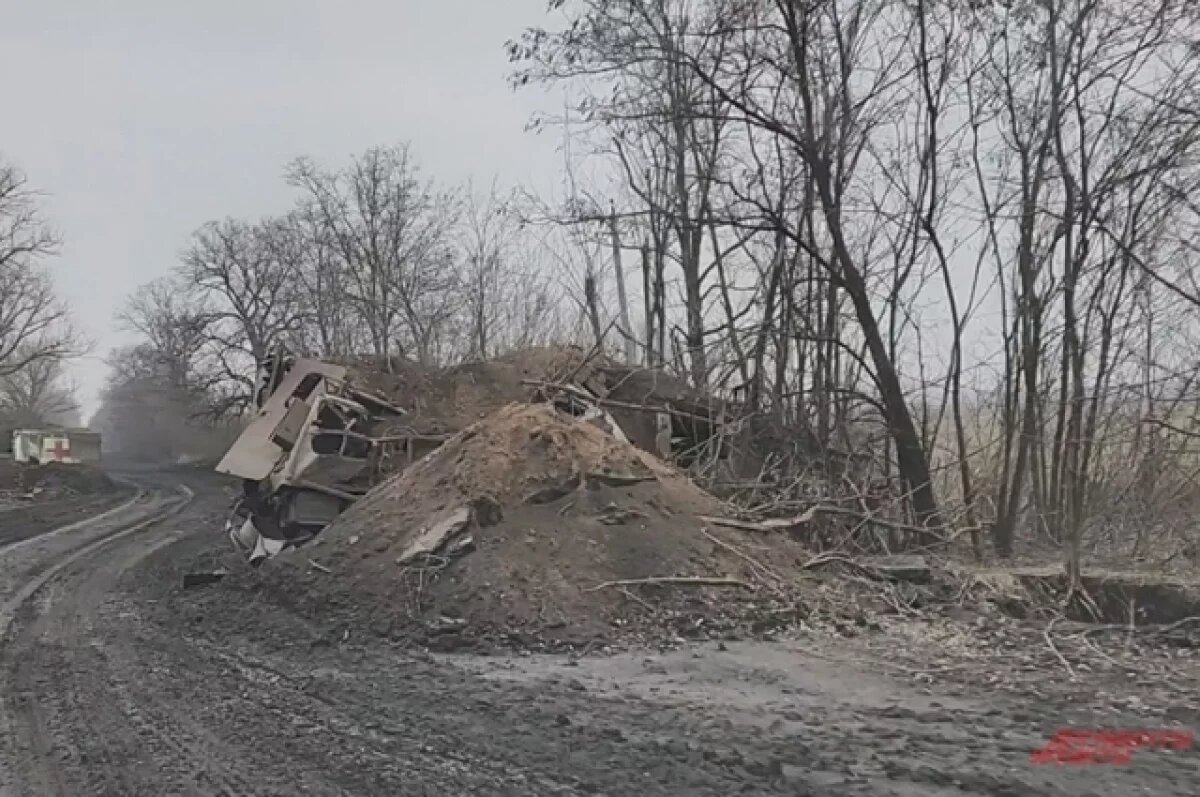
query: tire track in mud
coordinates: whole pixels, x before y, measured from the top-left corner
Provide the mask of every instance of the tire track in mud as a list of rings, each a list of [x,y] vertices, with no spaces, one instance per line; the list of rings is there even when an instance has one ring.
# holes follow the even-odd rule
[[[103,507],[100,512],[70,523],[31,533],[7,532],[0,540],[0,552],[6,556],[22,547],[64,536],[87,526],[94,525],[128,510],[145,497],[146,493],[143,488],[136,488],[134,494],[126,500],[117,504]],[[17,513],[17,509],[7,509],[4,513]]]
[[[373,793],[383,784],[391,794],[406,788],[403,767],[388,764],[396,751],[374,745],[370,733],[352,718],[326,712],[277,679],[248,678],[245,673],[229,672],[233,658],[193,648],[181,638],[187,629],[144,624],[139,615],[144,606],[121,601],[117,585],[139,563],[185,535],[162,527],[163,520],[182,509],[183,503],[132,524],[124,517],[107,528],[103,536],[49,565],[38,565],[40,575],[21,585],[7,602],[9,629],[1,684],[12,698],[8,712],[11,772],[0,786],[0,797],[34,795],[115,794],[292,795],[298,793],[345,794],[347,785]],[[303,726],[314,732],[296,744],[287,737]],[[365,756],[376,759],[375,766],[355,769]]]
[[[178,723],[181,705],[197,704],[190,723],[234,750],[237,771],[256,775],[254,795],[279,794],[689,795],[771,794],[912,797],[1094,797],[1100,794],[1193,795],[1198,762],[1187,756],[1148,755],[1126,768],[1031,768],[1028,757],[1064,720],[1061,701],[1025,706],[985,692],[957,697],[886,676],[882,669],[857,662],[857,647],[822,650],[819,640],[690,647],[671,653],[643,650],[608,658],[432,656],[388,645],[362,627],[297,613],[272,600],[262,581],[243,568],[210,589],[165,589],[185,571],[212,564],[211,544],[193,535],[131,569],[112,608],[139,614],[131,644],[118,646],[131,676],[144,688],[143,705]],[[1080,717],[1083,724],[1145,724],[1132,716]],[[187,661],[187,675],[176,679],[169,672]]]
[[[175,672],[161,685],[142,676],[146,665],[135,661],[145,650],[135,633],[115,633],[110,620],[122,627],[136,628],[135,618],[126,613],[111,619],[105,603],[118,576],[145,556],[174,541],[175,534],[144,542],[139,536],[108,551],[104,560],[90,560],[82,565],[100,564],[98,571],[73,573],[64,583],[73,587],[75,596],[54,607],[37,620],[41,638],[32,644],[28,661],[18,666],[17,681],[19,689],[35,685],[38,674],[52,668],[61,673],[53,687],[43,691],[62,766],[72,775],[86,771],[86,784],[103,781],[109,794],[169,793],[252,794],[252,784],[221,763],[238,757],[220,743],[195,732],[194,711],[175,703],[170,712],[161,711],[161,695],[172,695],[171,682],[182,674]],[[45,641],[54,638],[59,630],[53,627],[74,607],[89,607],[65,626],[63,644],[51,646]],[[72,794],[79,790],[60,789],[57,793]]]
[[[345,688],[343,683],[363,681],[360,662],[349,656],[351,669],[301,664],[294,658],[265,659],[238,646],[223,646],[195,637],[186,640],[198,658],[225,672],[230,683],[253,684],[259,689],[243,689],[245,695],[252,695],[258,712],[273,718],[277,736],[262,736],[290,753],[289,772],[282,774],[280,794],[303,793],[403,794],[500,793],[551,795],[577,795],[576,779],[560,766],[538,767],[489,738],[490,745],[463,733],[454,713],[488,706],[487,701],[478,701],[454,667],[432,672],[428,668],[397,654],[391,662],[379,661],[368,671],[397,666],[428,689],[459,697],[457,707],[444,704],[443,722],[432,720],[427,702],[410,694],[401,699],[382,690],[373,694]],[[280,729],[323,740],[321,749],[306,749],[299,739],[288,745]],[[295,782],[301,760],[318,764],[301,791]],[[270,772],[273,762],[258,762],[259,772]]]
[[[122,712],[112,704],[106,689],[79,691],[73,678],[81,671],[80,647],[69,643],[89,630],[88,616],[102,600],[104,584],[91,583],[106,580],[104,568],[91,565],[111,545],[153,529],[185,508],[194,496],[190,489],[181,485],[170,491],[147,485],[138,485],[136,494],[130,500],[92,517],[4,547],[0,553],[0,657],[0,681],[5,690],[0,707],[0,746],[0,797],[15,797],[20,794],[72,794],[59,763],[71,755],[56,738],[62,708],[75,716],[78,727],[104,741],[106,727],[120,721]],[[123,789],[124,769],[120,771],[112,793],[137,793]],[[51,711],[51,695],[60,698],[58,713]]]
[[[21,506],[10,506],[0,509],[0,554],[10,546],[82,521],[91,522],[97,516],[121,508],[129,503],[138,491],[129,484],[127,488],[111,494],[80,496],[33,503]]]
[[[507,758],[495,744],[481,745],[473,739],[448,732],[423,716],[425,707],[377,695],[373,705],[360,694],[346,694],[313,673],[315,663],[296,655],[278,657],[246,649],[239,640],[217,643],[188,634],[168,635],[156,623],[137,620],[124,625],[135,630],[129,637],[114,637],[105,645],[113,671],[137,688],[129,693],[137,712],[152,726],[194,740],[169,761],[204,762],[207,784],[192,783],[195,792],[185,792],[173,770],[165,771],[159,784],[174,784],[177,793],[266,795],[427,794],[580,794],[563,772],[533,771]],[[213,762],[222,762],[223,786],[213,785]],[[407,670],[408,676],[433,687],[426,673]],[[186,676],[175,668],[186,656],[190,666]],[[124,608],[119,601],[109,611],[117,612]],[[114,626],[104,623],[111,636]],[[154,782],[142,781],[143,790]]]

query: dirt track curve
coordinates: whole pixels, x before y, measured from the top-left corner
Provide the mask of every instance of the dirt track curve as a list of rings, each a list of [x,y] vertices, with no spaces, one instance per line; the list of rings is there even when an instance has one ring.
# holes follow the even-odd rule
[[[1128,767],[1031,767],[1028,754],[1060,727],[1147,727],[1146,716],[1093,713],[1049,700],[1025,703],[990,693],[949,696],[889,679],[852,660],[847,650],[817,649],[816,643],[745,644],[570,660],[560,657],[451,658],[396,651],[362,629],[321,627],[281,610],[265,616],[258,595],[226,584],[186,591],[178,587],[182,571],[217,558],[226,544],[217,529],[225,498],[211,478],[168,473],[135,477],[142,490],[133,501],[91,521],[0,548],[0,797],[35,795],[752,795],[1191,795],[1200,783],[1200,753],[1140,753]]]

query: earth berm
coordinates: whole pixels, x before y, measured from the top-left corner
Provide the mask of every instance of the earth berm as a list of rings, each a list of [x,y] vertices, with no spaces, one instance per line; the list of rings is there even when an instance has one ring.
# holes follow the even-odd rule
[[[709,527],[698,517],[722,514],[724,507],[678,471],[597,425],[542,404],[511,404],[465,429],[427,457],[377,487],[309,545],[269,563],[262,574],[263,584],[306,612],[441,649],[506,645],[544,649],[746,634],[786,626],[806,612],[801,588],[807,552],[786,535],[759,535],[734,529]]]

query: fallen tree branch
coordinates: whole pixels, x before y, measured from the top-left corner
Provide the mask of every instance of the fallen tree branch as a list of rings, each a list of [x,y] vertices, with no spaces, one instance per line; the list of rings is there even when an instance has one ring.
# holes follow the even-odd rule
[[[828,552],[816,555],[802,564],[800,569],[809,570],[829,564],[839,563],[845,565],[851,570],[860,574],[874,582],[887,581],[886,577],[879,569],[863,563],[845,555]]]
[[[583,359],[563,378],[559,380],[560,382],[573,383],[578,374],[603,350],[603,342],[609,331],[616,325],[617,320],[615,317],[596,340]]]
[[[1168,624],[1156,625],[1146,624],[1132,628],[1128,625],[1120,624],[1110,624],[1090,625],[1082,629],[1082,635],[1086,637],[1106,632],[1121,632],[1136,636],[1152,637],[1164,635],[1183,627],[1200,621],[1200,616],[1191,616]]]
[[[748,531],[765,533],[792,529],[810,523],[819,515],[827,515],[847,517],[864,524],[871,524],[898,531],[929,534],[937,531],[889,519],[847,508],[827,505],[814,505],[799,515],[788,518],[771,518],[759,521],[753,521],[734,518],[720,518],[708,516],[698,516],[701,520],[714,524]],[[965,529],[948,536],[941,537],[936,544],[941,545],[952,541],[971,529]]]
[[[1136,672],[1139,668],[1128,664],[1124,664],[1118,661],[1100,649],[1097,645],[1084,635],[1080,637],[1084,644],[1095,654],[1113,666],[1132,672]]]
[[[759,532],[770,532],[789,529],[811,522],[822,508],[814,506],[802,514],[792,518],[776,518],[759,521],[750,521],[733,518],[727,518],[699,515],[698,519],[704,522],[741,530]]]
[[[801,565],[801,568],[807,570],[833,563],[841,563],[857,567],[857,563],[845,555],[830,553],[821,553],[811,558]]]
[[[1200,616],[1190,616],[1163,626],[1153,627],[1155,626],[1145,626],[1142,628],[1149,628],[1150,635],[1163,635],[1179,628],[1196,622],[1200,622]]]
[[[1071,666],[1055,645],[1051,633],[1054,626],[1062,617],[1055,617],[1047,626],[1043,632],[1043,637],[1050,650],[1066,670],[1071,679],[1075,681],[1076,675]]]
[[[702,527],[699,531],[708,539],[719,547],[731,553],[744,561],[761,577],[765,575],[777,583],[771,586],[778,594],[783,595],[782,584],[784,580],[778,573],[735,546],[721,540]]]
[[[751,588],[747,582],[739,579],[724,577],[651,577],[642,579],[626,579],[603,582],[584,591],[591,592],[613,587],[625,587],[643,585],[715,586],[732,586],[747,589]]]

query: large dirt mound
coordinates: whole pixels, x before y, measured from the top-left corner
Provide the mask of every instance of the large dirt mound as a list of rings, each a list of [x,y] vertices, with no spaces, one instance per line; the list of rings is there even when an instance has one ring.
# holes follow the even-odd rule
[[[472,361],[441,369],[426,367],[405,358],[392,358],[389,363],[376,358],[362,357],[344,360],[350,371],[349,377],[357,385],[388,399],[409,412],[401,424],[422,435],[456,433],[509,403],[525,401],[531,393],[530,382],[553,381],[570,377],[578,383],[585,383],[597,373],[597,369],[608,364],[607,358],[592,356],[578,347],[542,347],[515,352],[487,361]]]
[[[466,429],[418,463],[376,488],[305,548],[283,556],[281,563],[303,589],[303,600],[325,612],[347,612],[390,633],[450,647],[473,641],[545,645],[586,644],[625,633],[711,635],[726,629],[787,623],[797,610],[787,593],[805,553],[783,535],[754,535],[730,529],[707,529],[697,515],[720,514],[721,505],[674,469],[588,421],[572,417],[543,404],[512,404]]]

